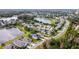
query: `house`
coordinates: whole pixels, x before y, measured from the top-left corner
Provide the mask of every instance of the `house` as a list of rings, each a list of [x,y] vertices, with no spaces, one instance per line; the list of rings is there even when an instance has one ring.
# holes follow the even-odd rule
[[[75,38],[74,42],[78,44],[79,44],[79,38],[77,38],[79,37]]]
[[[38,36],[35,34],[33,34],[31,35],[33,39],[38,39]]]
[[[79,25],[77,25],[75,29],[75,30],[79,30]]]
[[[10,22],[10,24],[15,24],[16,22],[16,20],[15,19],[11,19]]]
[[[43,37],[41,34],[37,33],[38,34],[32,34],[32,38],[34,39],[38,39],[38,40]]]
[[[5,45],[4,49],[14,49],[15,45],[14,47],[13,44],[10,44],[6,46]]]
[[[0,27],[4,26],[4,24],[3,20],[0,20]]]
[[[17,48],[22,48],[27,47],[27,42],[19,40],[15,40],[13,43],[16,47]]]
[[[75,29],[76,30],[77,30],[79,34],[79,25],[77,25]]]

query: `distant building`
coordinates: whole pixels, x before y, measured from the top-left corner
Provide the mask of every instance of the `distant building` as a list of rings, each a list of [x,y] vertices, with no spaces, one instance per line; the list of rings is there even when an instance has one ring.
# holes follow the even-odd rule
[[[0,25],[3,26],[9,24],[15,24],[17,19],[17,16],[12,16],[14,17],[2,18],[0,20]]]
[[[79,10],[76,10],[75,14],[79,14]]]

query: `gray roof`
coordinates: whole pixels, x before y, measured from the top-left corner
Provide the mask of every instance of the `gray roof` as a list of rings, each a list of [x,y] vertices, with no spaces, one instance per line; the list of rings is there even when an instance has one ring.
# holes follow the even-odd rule
[[[9,29],[1,29],[0,32],[0,43],[4,43],[17,37],[18,36],[19,36],[23,35],[23,31],[22,33],[18,28],[13,28]]]
[[[12,43],[14,44],[18,47],[25,47],[27,44],[28,43],[20,40],[17,40]]]

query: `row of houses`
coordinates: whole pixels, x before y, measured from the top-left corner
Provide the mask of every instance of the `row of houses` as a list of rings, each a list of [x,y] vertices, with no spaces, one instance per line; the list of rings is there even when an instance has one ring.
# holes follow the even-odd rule
[[[56,30],[60,28],[61,28],[65,21],[61,16],[59,19],[59,21],[55,28]]]
[[[26,24],[22,24],[25,26],[30,29],[33,29],[40,32],[40,33],[49,34],[50,35],[52,31],[53,33],[54,29],[51,25],[45,25],[40,23],[36,23],[36,21],[33,25],[32,23]]]

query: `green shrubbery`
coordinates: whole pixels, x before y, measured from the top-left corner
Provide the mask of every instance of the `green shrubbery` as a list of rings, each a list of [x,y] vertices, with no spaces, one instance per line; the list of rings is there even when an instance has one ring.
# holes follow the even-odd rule
[[[71,24],[65,35],[64,35],[60,38],[57,40],[52,39],[54,40],[51,42],[51,47],[54,48],[61,48],[61,46],[62,44],[62,48],[68,49],[69,48],[79,48],[79,44],[78,44],[75,42],[74,41],[76,37],[79,37],[79,33],[76,31],[75,30],[72,25],[73,24]]]

